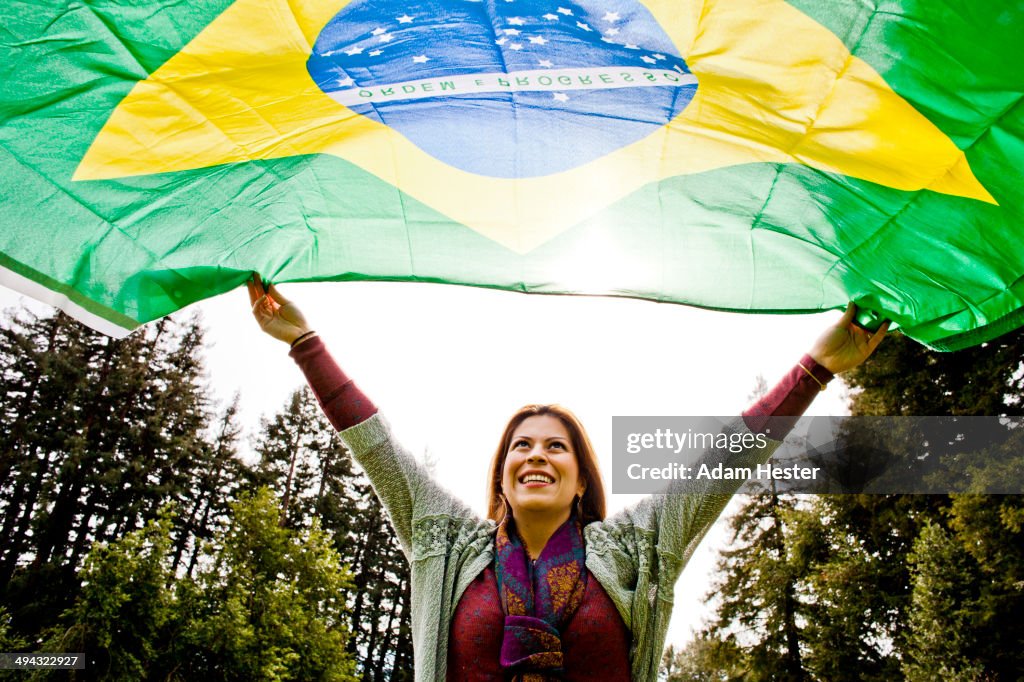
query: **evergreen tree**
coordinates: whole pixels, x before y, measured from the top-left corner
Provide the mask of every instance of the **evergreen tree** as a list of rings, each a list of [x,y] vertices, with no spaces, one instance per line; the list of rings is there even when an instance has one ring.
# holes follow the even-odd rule
[[[833,581],[833,601],[848,613],[845,645],[823,637],[820,648],[842,662],[844,650],[852,661],[862,655],[866,643],[879,642],[891,650],[881,663],[888,676],[902,656],[908,674],[936,668],[915,668],[917,657],[926,657],[931,649],[923,643],[942,629],[948,641],[986,642],[961,669],[968,676],[977,664],[985,679],[1015,679],[1021,667],[1013,652],[1020,652],[1024,637],[1019,620],[1008,615],[1020,608],[1019,592],[1011,587],[1024,566],[1024,556],[1016,550],[1022,540],[1016,520],[1019,497],[894,495],[821,497],[815,508],[819,518],[827,519],[832,556],[819,567],[819,583],[832,565],[859,566],[861,570],[847,573],[861,579]],[[1018,330],[989,343],[954,353],[935,353],[897,334],[883,343],[870,361],[847,374],[846,379],[855,389],[851,406],[853,414],[902,415],[1020,416],[1024,405],[1024,330]],[[966,436],[947,434],[978,466],[977,480],[998,474],[998,451],[991,457],[980,457],[977,450],[989,446],[991,434],[975,432]],[[940,599],[953,600],[945,618],[925,617],[920,610]],[[961,555],[974,561],[941,562],[959,538]],[[988,594],[985,607],[966,598],[972,592]],[[980,544],[986,544],[987,555],[976,551]],[[944,591],[936,586],[960,586]],[[857,634],[856,622],[865,632]]]
[[[81,572],[82,590],[73,606],[62,615],[61,622],[43,647],[44,651],[85,652],[86,658],[85,670],[75,674],[81,679],[134,680],[163,677],[156,672],[174,667],[168,648],[183,624],[173,590],[174,575],[167,560],[171,545],[171,524],[169,516],[164,516],[110,544],[98,543],[89,552]]]
[[[84,358],[89,354],[88,334],[78,325],[62,315],[39,319],[23,311],[0,329],[1,404],[4,413],[0,423],[0,544],[0,593],[11,610],[13,628],[29,634],[19,623],[40,613],[53,616],[68,603],[68,593],[73,583],[73,573],[56,566],[37,567],[34,575],[19,575],[21,585],[10,585],[16,571],[38,556],[38,545],[53,546],[54,532],[38,540],[40,513],[53,506],[59,480],[75,473],[78,458],[70,462],[72,440],[80,429],[84,403],[91,384]],[[41,585],[51,586],[46,598],[40,599],[32,593]]]
[[[843,380],[854,389],[850,412],[855,415],[909,415],[916,416],[941,415],[1024,416],[1024,329],[1018,329],[990,342],[952,353],[937,353],[898,334],[891,334],[878,348],[869,361],[843,375]]]
[[[334,546],[344,563],[351,567],[354,589],[348,593],[351,631],[349,650],[358,659],[362,679],[368,681],[401,680],[411,679],[413,666],[408,565],[386,516],[367,479],[355,470],[351,457],[308,390],[304,388],[292,393],[283,411],[264,421],[256,448],[261,457],[257,470],[257,480],[274,488],[287,511],[280,522],[289,528],[307,527],[315,520],[334,536]]]
[[[830,498],[812,498],[794,519],[791,551],[801,556],[805,571],[801,584],[807,596],[806,623],[803,634],[806,667],[815,680],[886,681],[899,679],[899,661],[891,645],[904,628],[907,570],[903,557],[918,530],[913,510],[902,513],[914,504],[906,498],[887,498],[879,496],[838,496]]]
[[[174,553],[172,527],[168,515],[110,544],[96,544],[85,561],[82,592],[42,649],[52,651],[85,651],[87,658],[86,668],[73,674],[75,680],[313,680],[354,681],[352,658],[346,653],[347,630],[344,593],[350,588],[349,576],[330,544],[330,537],[315,526],[297,532],[279,527],[281,511],[270,492],[264,489],[232,505],[230,525],[216,536],[196,579],[176,575],[172,567]]]
[[[976,646],[974,622],[976,615],[971,559],[939,524],[929,524],[922,531],[909,558],[915,569],[907,660],[903,668],[909,681],[918,682],[940,679],[955,682],[971,682],[982,678],[983,667],[973,656]]]
[[[704,647],[713,643],[720,649],[725,633],[735,633],[733,644],[742,654],[748,680],[806,680],[801,644],[805,605],[801,597],[799,584],[805,570],[801,557],[790,550],[790,518],[797,510],[797,497],[777,495],[773,486],[771,490],[751,495],[745,505],[729,520],[733,535],[730,549],[722,550],[718,569],[722,575],[711,592],[720,599],[714,619],[702,637]]]
[[[270,491],[263,489],[233,505],[233,524],[220,540],[218,553],[211,565],[197,580],[198,592],[185,597],[184,611],[191,617],[182,650],[176,654],[180,679],[227,680],[355,680],[353,660],[345,651],[348,637],[346,595],[351,586],[350,577],[331,545],[331,538],[314,522],[309,529],[295,530],[280,527],[281,509]]]
[[[296,611],[298,627],[313,627],[302,636],[326,646],[330,641],[359,656],[360,675],[367,680],[412,679],[408,568],[381,507],[307,391],[294,394],[286,410],[266,423],[258,446],[263,458],[255,473],[237,459],[237,398],[215,419],[201,374],[202,332],[196,319],[183,324],[168,318],[115,342],[59,314],[40,318],[23,311],[0,326],[0,607],[9,609],[3,632],[7,639],[38,647],[44,632],[63,617],[62,637],[75,637],[108,658],[95,668],[112,677],[177,676],[201,642],[186,637],[203,623],[211,631],[235,633],[216,650],[204,649],[190,666],[204,675],[241,668],[224,658],[269,641],[291,642],[267,620],[273,608],[230,631],[229,615],[238,616],[240,586],[268,585],[266,577],[242,581],[242,555],[211,555],[204,546],[219,539],[226,552],[238,543],[226,541],[232,499],[263,481],[274,485],[283,499],[275,520],[282,534],[300,534],[334,545],[336,562],[353,565],[360,590],[336,589],[328,601],[353,607],[315,611],[342,619],[357,636],[344,638],[333,621],[323,633]],[[292,664],[268,659],[248,671],[271,678]],[[115,619],[141,623],[121,641]],[[164,650],[167,642],[192,642],[192,654]],[[167,503],[174,512],[157,527],[149,524]],[[176,616],[164,618],[166,603],[173,603]],[[272,549],[277,541],[261,528]],[[349,660],[340,649],[332,656]]]
[[[204,443],[205,455],[190,482],[191,486],[183,503],[184,512],[180,531],[175,543],[173,569],[178,570],[186,551],[190,551],[186,572],[190,577],[195,570],[200,553],[202,543],[211,540],[217,532],[224,529],[229,519],[231,502],[237,498],[239,491],[251,481],[251,473],[238,456],[238,442],[243,430],[237,419],[240,397],[237,393],[221,415],[211,434],[212,439]]]
[[[917,538],[911,555],[912,605],[903,667],[909,679],[960,679],[1017,680],[1024,667],[1024,630],[1019,615],[1024,605],[1024,500],[1019,496],[956,495],[945,513],[946,524],[934,523],[926,527]]]
[[[94,543],[115,540],[155,519],[161,506],[173,501],[185,508],[193,507],[217,456],[206,440],[211,411],[201,373],[202,332],[196,320],[181,323],[167,318],[122,340],[113,340],[86,328],[60,313],[42,318],[23,311],[0,324],[0,403],[4,414],[0,424],[0,602],[10,608],[14,630],[32,639],[75,601],[80,586],[76,572]],[[191,546],[192,528],[175,527],[172,532],[179,547]]]
[[[662,673],[665,682],[727,682],[747,679],[747,669],[743,654],[732,635],[721,638],[717,635],[704,632],[695,637],[684,649],[676,651],[671,645],[667,648],[663,658]]]
[[[782,632],[796,632],[804,677],[817,680],[877,680],[910,679],[1017,680],[1024,665],[1024,630],[1019,619],[1024,560],[1024,504],[1019,496],[951,495],[825,495],[782,510],[769,496],[751,502],[734,523],[747,529],[723,556],[722,604],[717,619],[687,651],[715,669],[680,679],[793,679],[794,668],[786,668]],[[844,377],[854,389],[851,408],[855,415],[1002,415],[1019,418],[1024,406],[1024,329],[987,344],[953,354],[934,353],[896,334],[882,345],[871,360]],[[987,482],[1018,474],[1008,457],[1020,455],[1021,433],[993,448],[993,432],[960,437],[955,424],[948,436],[973,463],[975,484],[983,490]],[[784,627],[788,586],[796,586],[796,630]],[[778,534],[773,516],[785,520]]]

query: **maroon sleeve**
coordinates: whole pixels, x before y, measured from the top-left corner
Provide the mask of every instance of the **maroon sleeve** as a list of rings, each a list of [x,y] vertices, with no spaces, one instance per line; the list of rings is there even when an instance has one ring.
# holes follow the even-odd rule
[[[295,361],[303,372],[321,407],[331,423],[339,432],[368,419],[377,412],[377,408],[339,367],[318,335],[293,347],[289,354]]]
[[[764,433],[780,441],[791,429],[816,396],[834,376],[828,369],[818,363],[809,355],[805,354],[797,365],[792,368],[773,389],[742,414],[748,428],[755,433]]]

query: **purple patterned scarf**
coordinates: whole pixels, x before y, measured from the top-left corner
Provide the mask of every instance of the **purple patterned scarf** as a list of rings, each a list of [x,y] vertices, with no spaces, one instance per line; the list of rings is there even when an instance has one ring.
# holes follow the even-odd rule
[[[495,542],[495,572],[505,623],[500,658],[501,666],[514,673],[513,682],[546,682],[559,679],[563,664],[560,632],[568,623],[582,602],[586,587],[587,576],[582,528],[575,514],[552,535],[538,559],[532,562],[508,515],[498,527]]]

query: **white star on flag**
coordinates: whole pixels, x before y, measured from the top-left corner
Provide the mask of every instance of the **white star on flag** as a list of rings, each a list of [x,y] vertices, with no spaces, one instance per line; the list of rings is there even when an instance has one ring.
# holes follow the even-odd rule
[[[508,20],[508,23],[511,25],[521,26],[525,24],[525,22],[522,18],[518,17],[513,17]]]
[[[542,14],[542,18],[549,20],[556,20],[560,17],[554,14],[548,13],[543,15]]]
[[[565,102],[569,99],[567,95],[563,93],[554,93],[552,98],[556,101],[561,102]]]
[[[542,36],[534,36],[528,38],[529,42],[533,44],[543,45],[549,42]]]
[[[386,29],[379,27],[374,29],[371,33],[371,35],[376,36],[386,33]]]
[[[592,29],[586,24],[582,22],[577,22],[576,25],[581,29],[585,31],[592,31]]]
[[[389,33],[384,33],[379,36],[379,41],[383,43],[389,42],[393,39],[393,35]]]
[[[644,55],[640,59],[646,63],[652,64],[656,63],[656,60],[648,56]]]
[[[617,28],[612,27],[604,31],[605,34],[611,36],[616,35],[621,31]]]
[[[357,47],[353,47],[345,51],[345,55],[346,54],[350,56],[354,56],[362,53],[364,49]]]
[[[414,63],[425,63],[431,59],[424,55],[419,55],[412,58]]]
[[[662,60],[666,59],[665,55],[655,53],[651,55],[657,60]]]
[[[376,49],[371,51],[367,54],[370,56],[378,56],[382,54],[382,50],[378,49]]]
[[[401,16],[396,19],[400,24],[411,23],[413,20],[415,18],[406,14]]]
[[[521,32],[517,29],[504,29],[503,32],[507,35],[513,35],[511,36],[519,35]]]
[[[507,42],[508,38],[503,37],[494,41],[498,45],[503,45]]]
[[[635,44],[630,43],[626,43],[624,48],[631,49],[639,49],[639,47]]]
[[[608,11],[603,17],[604,21],[612,23],[618,20],[620,17],[618,13]]]
[[[337,85],[340,87],[346,87],[351,86],[354,82],[351,77],[338,78]]]
[[[513,43],[509,46],[511,50],[521,50],[523,49],[523,45],[518,43]]]
[[[544,59],[538,61],[538,65],[546,68],[550,68],[554,65],[553,64],[550,60]]]
[[[572,16],[573,14],[572,10],[567,8],[559,7],[557,10],[558,13],[568,16]]]

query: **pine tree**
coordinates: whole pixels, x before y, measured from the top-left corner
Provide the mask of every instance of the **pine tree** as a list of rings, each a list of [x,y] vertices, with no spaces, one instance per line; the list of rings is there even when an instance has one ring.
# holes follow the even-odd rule
[[[983,668],[973,655],[977,645],[974,626],[976,597],[973,593],[973,567],[970,558],[939,524],[929,524],[922,530],[908,559],[914,567],[914,584],[908,643],[908,656],[904,666],[907,679],[913,682],[921,682],[939,679],[955,682],[971,682],[982,678]]]
[[[77,571],[94,543],[111,541],[145,525],[166,503],[177,503],[183,510],[192,506],[216,455],[207,442],[206,431],[212,417],[201,365],[202,331],[195,319],[182,323],[167,318],[122,340],[113,340],[84,327],[61,314],[40,318],[23,311],[0,326],[0,389],[4,415],[0,429],[0,602],[10,609],[14,629],[33,638],[74,602],[79,590]],[[192,528],[175,527],[172,532],[179,546],[191,545]]]
[[[806,569],[801,585],[807,594],[806,623],[804,630],[805,662],[814,679],[842,681],[885,681],[899,679],[899,661],[890,644],[899,638],[905,625],[904,614],[909,593],[906,587],[908,577],[905,556],[918,530],[915,501],[908,497],[858,496],[814,497],[794,519],[793,551],[801,556]]]
[[[1024,668],[1024,629],[1019,618],[1024,602],[1021,586],[1024,581],[1024,500],[1019,496],[956,495],[944,515],[947,524],[932,523],[917,537],[911,556],[912,605],[905,649],[904,666],[908,679],[965,679],[1016,680]]]
[[[221,415],[210,436],[212,440],[204,443],[205,455],[194,471],[184,500],[181,527],[176,539],[172,569],[177,571],[187,551],[189,556],[186,569],[187,575],[192,576],[200,556],[202,543],[211,540],[216,533],[225,528],[230,514],[230,505],[237,497],[240,490],[251,481],[251,473],[238,456],[238,442],[242,432],[238,419],[240,397],[237,393]]]
[[[665,682],[727,682],[746,679],[747,669],[743,654],[737,645],[734,636],[727,636],[723,638],[716,634],[705,632],[696,637],[684,648],[677,651],[670,645],[666,650],[663,658],[662,673]]]
[[[353,660],[346,653],[347,630],[344,593],[350,588],[349,576],[330,545],[330,537],[315,526],[297,531],[279,527],[281,511],[271,493],[264,489],[233,504],[229,526],[215,535],[196,579],[174,573],[172,524],[168,513],[112,543],[94,545],[85,562],[83,588],[74,605],[65,612],[43,650],[86,652],[87,666],[74,679],[89,680],[312,680],[355,682]]]
[[[273,487],[287,511],[282,517],[282,525],[291,528],[308,527],[314,520],[333,535],[335,548],[344,563],[351,568],[354,587],[348,594],[351,632],[348,649],[358,660],[362,679],[368,681],[401,680],[412,679],[411,621],[408,565],[386,516],[367,479],[355,470],[351,457],[307,389],[301,389],[292,394],[282,411],[264,422],[256,447],[261,459],[257,467],[257,481]]]
[[[1017,679],[1006,673],[1021,659],[1014,657],[1024,643],[1024,630],[1010,614],[1021,606],[1019,592],[1010,587],[1024,568],[1024,555],[1014,549],[1021,545],[1017,498],[997,496],[839,496],[820,499],[817,512],[828,521],[834,555],[828,564],[848,564],[837,557],[842,553],[852,554],[863,568],[857,580],[834,581],[834,599],[837,604],[861,606],[859,619],[869,630],[859,641],[888,642],[893,651],[883,664],[890,670],[902,654],[911,672],[919,655],[927,657],[923,639],[942,629],[949,641],[987,642],[964,669],[967,675],[978,664],[985,679]],[[871,360],[850,373],[845,379],[857,390],[852,399],[853,414],[905,415],[1020,416],[1024,407],[1024,330],[1017,330],[992,342],[956,353],[934,353],[898,335],[885,341]],[[977,432],[958,439],[962,456],[972,456],[978,481],[999,474],[999,451],[983,458],[978,452],[992,443],[991,433]],[[920,611],[940,595],[951,600],[944,619],[925,617]],[[951,544],[959,540],[961,557],[973,557],[973,561],[941,562],[935,557],[950,556]],[[972,591],[989,595],[983,609],[981,601],[972,604],[965,596]],[[960,585],[959,589],[942,593],[936,585]],[[856,650],[848,646],[832,647],[832,653],[845,650],[856,656]],[[986,543],[988,555],[976,550]]]
[[[350,576],[331,546],[331,538],[315,522],[308,528],[297,530],[280,527],[282,510],[271,491],[263,489],[233,505],[232,524],[219,540],[217,556],[197,580],[198,592],[186,597],[189,602],[183,610],[191,616],[182,651],[177,654],[179,679],[268,680],[324,680],[355,681],[353,659],[346,652],[348,632],[345,596],[351,587]]]
[[[309,524],[314,517],[314,506],[328,482],[324,474],[328,468],[341,475],[350,475],[351,469],[347,464],[343,446],[307,389],[303,388],[292,393],[284,410],[263,421],[256,448],[260,458],[257,468],[257,480],[262,484],[271,485],[280,496],[283,513],[281,521],[282,526],[294,528]]]
[[[855,390],[851,402],[851,413],[855,415],[903,415],[924,416],[935,415],[1024,416],[1024,329],[1018,329],[993,341],[953,353],[936,353],[899,334],[893,334],[880,345],[870,360],[843,375],[843,380]]]
[[[83,587],[74,604],[62,615],[60,625],[53,629],[49,641],[42,646],[43,651],[81,652],[86,654],[85,671],[76,675],[79,679],[102,680],[147,679],[156,671],[174,666],[168,655],[174,636],[183,626],[172,588],[174,576],[168,561],[171,542],[171,522],[168,514],[110,544],[98,543],[89,552],[81,572]]]
[[[81,397],[89,385],[86,363],[81,360],[87,351],[87,335],[82,328],[62,315],[39,319],[24,311],[0,330],[0,365],[2,369],[2,404],[5,417],[0,422],[0,487],[3,508],[0,523],[0,590],[6,593],[17,568],[33,558],[38,512],[45,509],[55,495],[53,489],[68,453],[69,442],[78,428]],[[17,605],[13,610],[17,622]]]
[[[825,495],[779,511],[770,497],[752,501],[735,522],[748,530],[737,535],[740,542],[723,555],[722,603],[718,618],[693,646],[692,654],[716,668],[707,676],[681,679],[794,679],[785,662],[785,608],[787,586],[795,584],[798,646],[805,677],[818,680],[966,679],[979,680],[1016,680],[1024,666],[1024,630],[1019,619],[1024,559],[1024,505],[1017,496],[953,495]],[[1024,405],[1024,329],[989,343],[953,354],[933,353],[897,335],[883,343],[872,359],[844,377],[854,389],[852,408],[854,415],[1020,415]],[[996,447],[991,432],[959,439],[960,455],[974,458],[976,484],[1020,474],[1007,459],[1021,452],[1021,434]],[[711,654],[729,650],[732,642],[742,659],[743,676],[735,676],[734,660]],[[782,533],[775,533],[775,516],[784,520]]]
[[[823,542],[808,584],[816,596],[808,631],[811,667],[825,679],[839,679],[840,671],[861,670],[863,678],[892,679],[899,675],[900,660],[913,662],[924,632],[943,622],[921,616],[920,607],[927,602],[922,592],[945,580],[960,584],[970,575],[976,590],[995,576],[982,577],[980,565],[947,564],[949,576],[936,573],[942,562],[927,563],[924,558],[935,555],[955,533],[950,520],[957,517],[958,498],[944,495],[850,495],[818,498],[813,508],[814,516],[820,523],[819,538]],[[951,354],[934,353],[898,335],[882,344],[872,359],[844,377],[854,388],[851,410],[858,415],[1020,415],[1024,393],[1021,361],[1024,356],[1024,332],[1018,331],[981,346]],[[996,659],[1020,648],[1020,629],[1011,624],[989,635],[1004,642],[1003,653],[974,659],[990,677],[998,672]],[[949,640],[982,637],[978,632],[989,618],[972,605],[963,605],[972,615],[960,623],[946,622]],[[963,438],[951,431],[946,439],[958,443],[961,456],[971,456],[979,467],[994,462],[980,458],[977,451],[992,443],[991,433],[975,433]],[[1002,505],[1006,498],[974,496],[975,504],[984,509]],[[1019,606],[1004,593],[1000,606]],[[1019,543],[1021,537],[1006,533],[1005,542]],[[922,581],[923,565],[929,565],[930,579]],[[998,522],[982,525],[995,531]],[[999,571],[1011,571],[1012,560]],[[961,551],[969,551],[967,541]]]
[[[722,551],[718,569],[722,576],[711,592],[720,599],[714,620],[702,636],[707,641],[719,640],[719,633],[736,632],[735,642],[741,652],[748,671],[746,679],[753,680],[785,679],[794,681],[807,679],[801,652],[802,629],[800,624],[805,608],[798,585],[805,569],[800,560],[789,548],[789,519],[796,511],[798,498],[776,494],[774,487],[770,490],[749,496],[747,503],[729,520],[732,533],[731,548]]]

